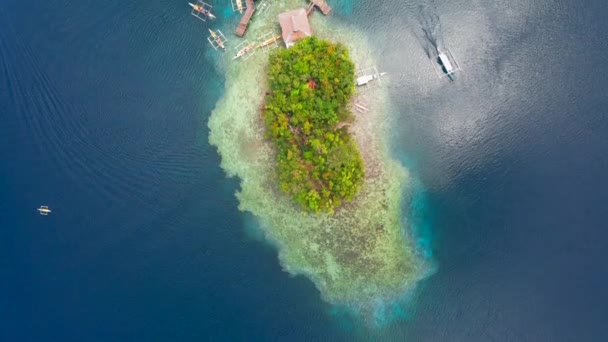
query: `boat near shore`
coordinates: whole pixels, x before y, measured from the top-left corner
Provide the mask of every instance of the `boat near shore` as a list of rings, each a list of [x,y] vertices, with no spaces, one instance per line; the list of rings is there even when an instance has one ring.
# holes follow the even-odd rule
[[[376,80],[383,76],[387,75],[386,74],[385,72],[380,72],[382,73],[377,73],[364,75],[357,77],[356,81],[356,85],[359,86],[365,85],[374,80]]]
[[[262,48],[274,43],[281,39],[282,37],[281,35],[277,35],[277,36],[272,37],[262,42],[258,45],[258,48]]]
[[[255,48],[255,44],[254,43],[250,43],[248,44],[236,53],[236,55],[231,59],[234,60],[235,60],[248,54],[252,52]]]

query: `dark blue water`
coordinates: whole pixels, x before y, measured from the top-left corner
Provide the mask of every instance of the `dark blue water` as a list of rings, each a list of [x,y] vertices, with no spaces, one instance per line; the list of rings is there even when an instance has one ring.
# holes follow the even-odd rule
[[[224,178],[219,158],[207,142],[207,119],[223,89],[222,76],[207,64],[214,57],[203,38],[205,26],[190,16],[183,2],[106,2],[54,0],[29,3],[5,0],[0,6],[0,337],[5,341],[211,340],[346,340],[368,334],[320,300],[314,286],[303,277],[291,278],[279,268],[275,250],[251,239],[245,231],[255,220],[238,212],[234,195],[239,181]],[[394,340],[565,340],[604,340],[608,313],[606,225],[608,218],[608,128],[607,27],[605,2],[548,1],[500,5],[480,1],[387,4],[375,9],[383,21],[359,20],[358,25],[385,38],[376,42],[382,65],[391,75],[390,86],[398,112],[394,133],[396,155],[411,168],[421,187],[417,193],[418,226],[433,229],[428,238],[438,271],[418,288],[415,304],[406,309],[408,318],[371,332],[372,337]],[[424,42],[416,39],[423,28],[437,29],[434,34],[459,57],[464,70],[455,84],[424,77]],[[372,14],[371,3],[336,2],[334,16],[346,21]],[[47,203],[54,213],[41,218],[34,209]],[[226,14],[227,3],[218,3],[219,13]]]

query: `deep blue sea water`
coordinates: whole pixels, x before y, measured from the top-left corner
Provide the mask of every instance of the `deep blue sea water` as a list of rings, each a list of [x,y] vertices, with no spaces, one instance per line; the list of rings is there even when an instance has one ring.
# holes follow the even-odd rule
[[[390,74],[388,84],[396,110],[392,135],[394,155],[410,168],[415,181],[411,216],[438,269],[417,288],[412,305],[403,309],[405,319],[388,322],[380,329],[370,332],[322,301],[313,285],[303,277],[290,277],[279,267],[275,251],[246,233],[256,220],[238,211],[234,194],[239,180],[225,179],[217,153],[207,142],[207,117],[222,94],[223,79],[209,64],[214,54],[204,39],[205,25],[189,15],[187,5],[179,1],[107,2],[58,0],[25,2],[3,0],[0,9],[0,341],[162,341],[343,340],[364,339],[436,341],[603,341],[608,334],[607,246],[608,198],[608,72],[607,61],[608,5],[603,1],[513,1],[503,4],[486,1],[351,2],[330,0],[336,17],[375,34],[380,66]],[[464,69],[455,83],[437,79],[424,52],[433,42],[451,48]],[[231,32],[236,16],[227,17],[229,3],[216,0],[224,32]],[[47,203],[54,213],[41,218],[34,209]]]

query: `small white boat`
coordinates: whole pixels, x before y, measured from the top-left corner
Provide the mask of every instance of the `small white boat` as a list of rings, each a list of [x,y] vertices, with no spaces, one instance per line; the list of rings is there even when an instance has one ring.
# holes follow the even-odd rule
[[[441,49],[437,48],[437,53],[434,57],[433,63],[437,74],[440,78],[446,76],[450,78],[451,80],[455,80],[457,71],[461,70],[458,63],[449,49]]]
[[[51,213],[51,210],[47,207],[49,206],[41,206],[41,207],[37,209],[41,215],[46,216],[50,213]]]
[[[366,75],[361,76],[356,79],[356,84],[357,86],[361,86],[366,84],[373,80],[378,79],[386,74],[385,72],[381,72],[383,73],[379,73]]]
[[[446,69],[446,73],[449,74],[453,73],[455,71],[448,58],[444,53],[440,52],[438,55],[439,58],[441,63],[444,67]]]
[[[233,60],[237,59],[243,56],[254,49],[255,48],[255,44],[253,43],[251,43],[249,44],[239,51],[237,53],[233,58]]]
[[[354,106],[359,109],[363,111],[368,111],[369,109],[365,106],[359,103],[354,103]]]
[[[439,54],[438,55],[440,62],[443,66],[448,77],[453,78],[453,73],[454,75],[455,70],[446,54],[438,50]]]
[[[219,34],[209,29],[209,31],[213,40],[220,48],[225,49],[224,41],[222,39],[220,35],[221,35],[221,33],[218,29]],[[212,46],[216,47],[214,46],[212,42]],[[210,41],[211,43],[211,40]]]

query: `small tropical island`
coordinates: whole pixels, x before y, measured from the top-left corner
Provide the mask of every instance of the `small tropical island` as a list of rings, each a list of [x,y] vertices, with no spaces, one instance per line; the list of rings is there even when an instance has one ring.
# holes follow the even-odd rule
[[[275,142],[277,149],[278,174],[281,190],[289,195],[306,210],[317,213],[321,211],[331,213],[345,201],[351,201],[358,192],[363,182],[364,176],[363,160],[357,146],[347,129],[348,123],[353,121],[352,115],[349,111],[347,105],[354,91],[355,69],[345,46],[313,37],[303,39],[290,48],[281,51],[269,57],[268,88],[263,115],[268,137]]]
[[[281,266],[291,275],[304,275],[314,283],[324,301],[359,312],[362,318],[372,321],[383,316],[382,311],[400,301],[430,270],[417,249],[416,240],[407,217],[408,171],[392,157],[389,148],[391,104],[386,87],[355,87],[355,65],[359,70],[376,64],[374,50],[366,34],[355,27],[314,13],[310,6],[305,10],[303,0],[284,0],[269,7],[259,19],[250,21],[244,40],[232,47],[236,57],[214,53],[218,69],[225,73],[225,91],[209,118],[209,140],[221,157],[221,166],[228,176],[239,178],[239,188],[236,192],[240,210],[252,214],[256,224],[247,225],[247,233],[276,247]],[[354,108],[364,102],[367,110],[360,112]],[[257,37],[259,45],[255,50],[251,41]]]

